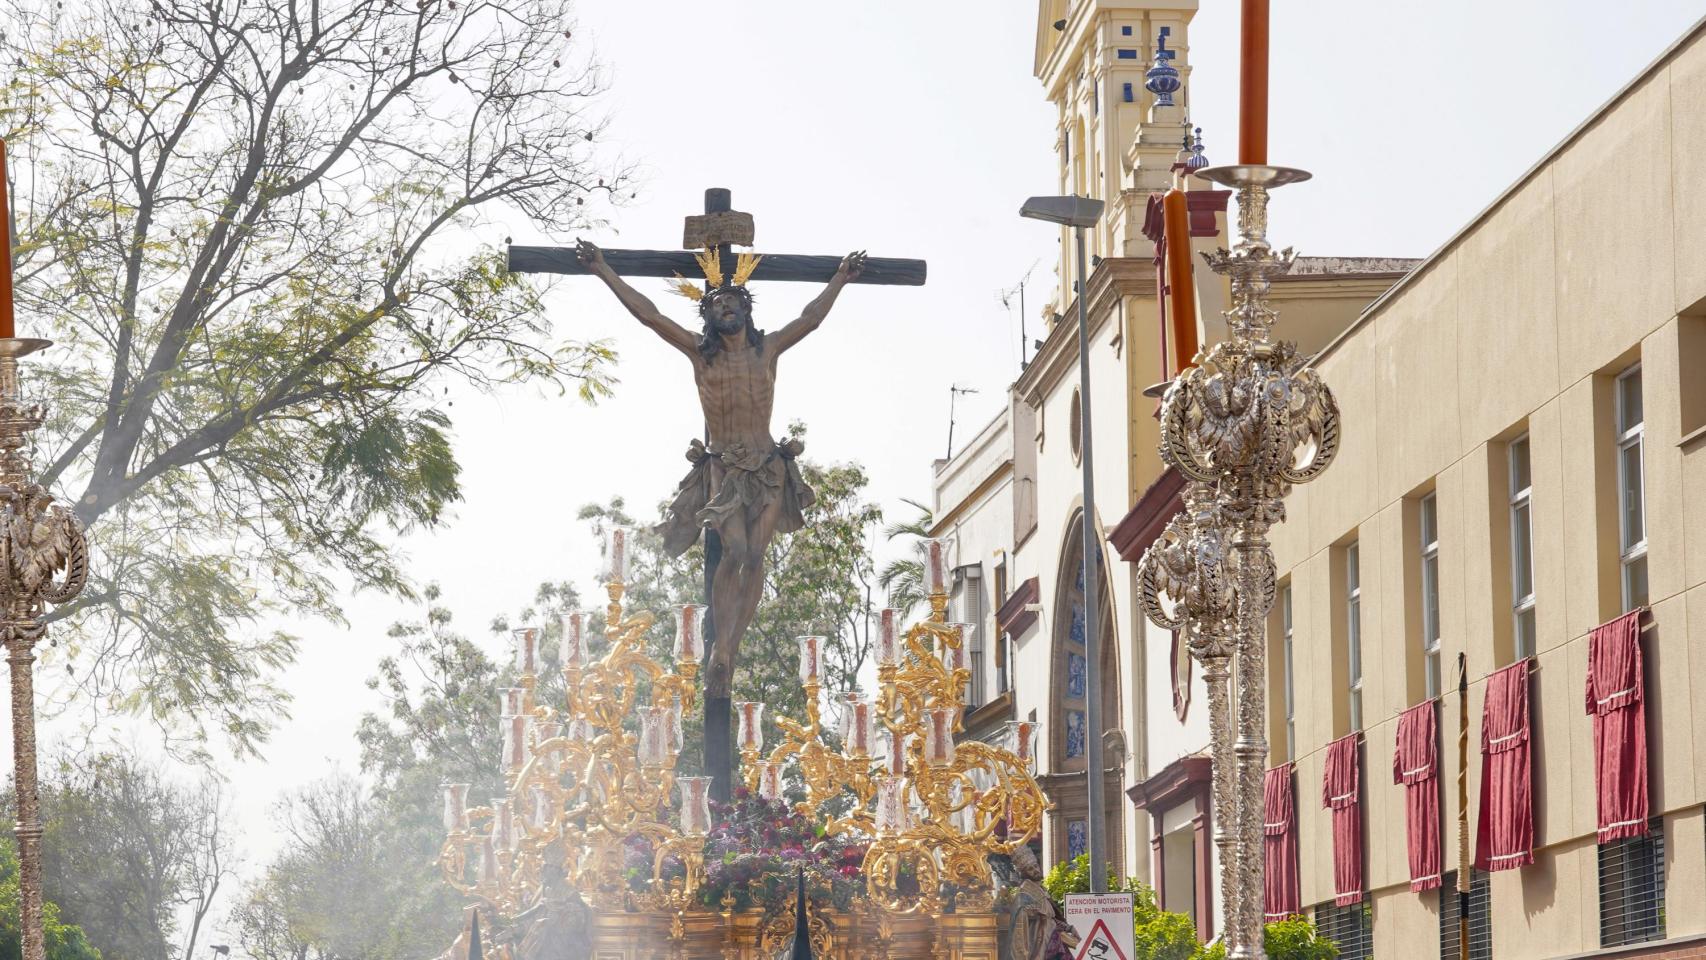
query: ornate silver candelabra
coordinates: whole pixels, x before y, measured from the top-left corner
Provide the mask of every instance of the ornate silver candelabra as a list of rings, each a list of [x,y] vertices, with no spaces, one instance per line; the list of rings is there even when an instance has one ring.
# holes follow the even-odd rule
[[[1237,191],[1239,243],[1206,256],[1211,269],[1231,279],[1228,338],[1209,347],[1166,388],[1161,406],[1162,458],[1186,479],[1185,508],[1139,562],[1140,601],[1148,617],[1163,629],[1182,629],[1192,655],[1202,663],[1209,693],[1216,842],[1220,854],[1225,943],[1233,959],[1261,956],[1263,907],[1262,782],[1266,760],[1264,626],[1275,597],[1276,570],[1267,532],[1284,518],[1284,498],[1291,485],[1315,479],[1330,464],[1339,446],[1339,418],[1333,394],[1291,342],[1272,339],[1276,313],[1268,302],[1272,279],[1290,271],[1293,250],[1275,251],[1266,238],[1269,191],[1310,177],[1305,171],[1283,167],[1242,165],[1206,168],[1196,174]]]
[[[78,595],[86,585],[88,554],[84,533],[78,520],[31,478],[31,462],[23,450],[30,432],[41,426],[45,413],[42,405],[25,403],[21,394],[17,359],[51,345],[48,340],[0,337],[0,603],[5,607],[0,629],[10,663],[17,813],[16,834],[19,852],[23,960],[45,960],[40,844],[43,831],[39,813],[32,669],[35,643],[45,634],[45,605],[66,603]]]

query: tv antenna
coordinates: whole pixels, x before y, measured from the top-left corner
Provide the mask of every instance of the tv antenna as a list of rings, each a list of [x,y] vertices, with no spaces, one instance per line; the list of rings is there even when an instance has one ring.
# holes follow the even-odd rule
[[[946,459],[951,459],[957,397],[964,394],[974,394],[980,391],[975,388],[950,385],[950,421],[948,433],[948,450]]]
[[[1032,273],[1040,262],[1040,259],[1034,261],[1015,286],[998,291],[998,298],[1011,315],[1013,299],[1017,297],[1020,328],[1020,364],[1022,373],[1028,365],[1027,350],[1029,342],[1026,330],[1025,288]]]

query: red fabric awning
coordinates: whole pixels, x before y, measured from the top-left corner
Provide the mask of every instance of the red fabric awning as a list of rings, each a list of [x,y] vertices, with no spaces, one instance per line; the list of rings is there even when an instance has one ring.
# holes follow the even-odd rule
[[[1593,719],[1599,843],[1647,834],[1649,809],[1643,658],[1640,643],[1640,620],[1644,610],[1635,610],[1595,629],[1590,636],[1585,701],[1586,711]]]
[[[1335,905],[1345,906],[1361,902],[1363,898],[1363,865],[1360,805],[1360,776],[1359,749],[1361,733],[1353,733],[1328,744],[1323,780],[1323,806],[1332,810]]]
[[[1524,659],[1488,676],[1481,736],[1482,768],[1475,862],[1476,868],[1493,871],[1518,868],[1533,862],[1534,825],[1531,782],[1529,695],[1529,659]]]
[[[1441,883],[1441,844],[1439,762],[1436,702],[1428,700],[1411,708],[1399,716],[1393,770],[1394,783],[1405,787],[1407,847],[1412,891],[1418,892],[1439,887]]]
[[[1264,917],[1270,923],[1302,912],[1299,876],[1299,856],[1292,763],[1286,763],[1266,771],[1264,783]]]

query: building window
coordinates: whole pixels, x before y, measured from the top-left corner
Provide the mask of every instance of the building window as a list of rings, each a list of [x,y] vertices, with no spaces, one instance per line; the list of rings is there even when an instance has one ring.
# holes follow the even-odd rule
[[[1316,907],[1316,924],[1320,935],[1332,941],[1338,948],[1338,960],[1368,960],[1373,957],[1372,912],[1371,905],[1365,901],[1340,908],[1329,902]]]
[[[1133,49],[1120,49],[1117,53],[1118,59],[1125,60],[1133,60],[1137,59],[1137,51]]]
[[[1129,25],[1121,25],[1121,36],[1131,36],[1133,33],[1133,28]]]
[[[1004,631],[997,626],[994,642],[994,650],[996,695],[1003,694],[1010,690],[1009,662],[1008,649],[1009,639]],[[1003,554],[1000,562],[994,569],[994,603],[997,610],[1004,606],[1009,596],[1008,578],[1009,574],[1007,557]]]
[[[1654,819],[1646,836],[1623,839],[1600,845],[1598,851],[1601,946],[1611,947],[1665,938],[1664,902],[1665,898],[1665,839],[1662,819]]]
[[[965,695],[965,704],[969,710],[985,703],[986,683],[985,645],[984,641],[986,612],[984,599],[981,563],[961,567],[958,573],[961,581],[960,610],[962,622],[970,624],[970,631],[963,641],[968,645],[967,658],[971,675]]]
[[[1492,937],[1490,915],[1490,876],[1486,871],[1473,870],[1469,889],[1469,960],[1493,960]],[[1457,960],[1461,957],[1459,936],[1460,901],[1456,886],[1458,873],[1452,871],[1444,874],[1439,890],[1440,950],[1441,960]]]
[[[1352,543],[1346,550],[1346,621],[1348,645],[1348,658],[1349,720],[1351,731],[1362,730],[1362,690],[1363,680],[1360,617],[1360,594],[1359,543]]]
[[[1122,84],[1122,91],[1123,101],[1127,103],[1134,102],[1134,98],[1133,83],[1127,82]]]
[[[1622,608],[1625,612],[1646,605],[1648,600],[1647,544],[1646,536],[1644,490],[1644,423],[1641,371],[1639,363],[1620,375],[1616,382],[1616,426],[1618,442],[1618,479]]]
[[[1088,853],[1088,843],[1087,820],[1070,820],[1067,830],[1067,856],[1069,860]]]
[[[1519,660],[1536,654],[1536,622],[1533,571],[1531,479],[1529,438],[1526,434],[1510,442],[1507,449],[1509,463],[1509,490],[1513,612],[1513,630],[1515,657]]]
[[[1440,623],[1439,600],[1439,547],[1437,494],[1430,493],[1420,500],[1420,512],[1422,645],[1423,651],[1425,696],[1430,699],[1440,694]]]
[[[1292,588],[1288,583],[1281,591],[1282,640],[1283,644],[1283,698],[1285,714],[1286,740],[1286,761],[1296,761],[1295,715],[1296,711],[1293,658],[1293,597]]]

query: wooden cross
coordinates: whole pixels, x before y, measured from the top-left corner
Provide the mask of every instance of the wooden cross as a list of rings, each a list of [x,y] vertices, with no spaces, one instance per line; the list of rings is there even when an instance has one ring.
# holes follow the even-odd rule
[[[724,188],[710,188],[705,191],[704,214],[686,217],[682,251],[604,249],[605,262],[619,275],[669,278],[678,275],[695,280],[701,275],[693,250],[715,246],[726,271],[734,269],[733,245],[752,246],[755,224],[751,215],[731,209],[731,192]],[[842,257],[787,254],[764,254],[750,280],[826,282],[833,277]],[[508,269],[513,272],[585,275],[590,272],[578,259],[573,248],[511,245],[508,249]],[[856,284],[923,285],[926,279],[926,264],[924,260],[868,257]]]

